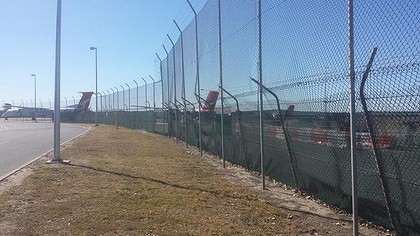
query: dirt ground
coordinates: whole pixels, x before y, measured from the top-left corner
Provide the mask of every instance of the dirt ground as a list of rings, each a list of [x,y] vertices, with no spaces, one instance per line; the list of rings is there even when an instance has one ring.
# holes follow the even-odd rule
[[[267,178],[265,182],[267,188],[262,191],[262,183],[261,176],[247,171],[241,167],[227,163],[224,170],[223,168],[222,161],[218,157],[204,153],[203,158],[215,168],[216,168],[223,169],[226,176],[228,176],[231,181],[254,190],[258,192],[260,197],[269,203],[277,207],[288,211],[288,219],[298,218],[299,225],[305,228],[309,222],[319,222],[319,228],[323,228],[324,234],[331,235],[352,235],[352,215],[334,207],[326,204],[303,193],[298,192],[283,184],[271,179]],[[386,235],[390,236],[395,234],[389,230],[361,219],[361,225],[359,225],[359,235]],[[321,235],[314,227],[309,235]],[[193,149],[194,155],[199,155],[199,150]],[[326,225],[325,220],[328,222]]]
[[[266,179],[266,190],[262,190],[261,178],[257,175],[237,166],[226,163],[226,168],[222,169],[222,161],[217,157],[205,153],[201,156],[196,148],[186,148],[184,144],[158,135],[122,129],[115,131],[113,127],[103,126],[97,128],[75,141],[66,145],[63,156],[75,163],[71,166],[64,165],[52,166],[44,163],[52,157],[47,155],[0,182],[0,235],[22,235],[28,233],[32,235],[214,235],[351,235],[352,231],[351,215],[339,212],[316,200],[298,193],[279,183]],[[368,223],[359,227],[360,235],[393,235]],[[125,195],[135,192],[135,196],[142,191],[142,203],[153,194],[155,203],[141,206],[131,198],[124,199]],[[117,194],[119,210],[114,207],[103,207],[111,202],[98,196],[100,194]],[[66,219],[63,215],[70,218],[68,224],[64,227],[52,219],[59,218]],[[175,156],[165,156],[167,149],[161,150],[163,143]],[[76,208],[85,207],[89,213],[74,212]],[[105,223],[93,220],[107,214]],[[110,144],[114,150],[103,151]],[[117,179],[111,179],[110,174],[119,175]],[[130,179],[121,181],[121,175]],[[143,158],[140,162],[129,162]],[[118,162],[114,161],[116,157],[121,158]],[[96,181],[95,185],[91,185],[92,180]],[[71,175],[71,179],[62,177]],[[50,180],[53,186],[47,186]],[[148,176],[143,176],[147,169]],[[51,206],[44,206],[52,202]]]

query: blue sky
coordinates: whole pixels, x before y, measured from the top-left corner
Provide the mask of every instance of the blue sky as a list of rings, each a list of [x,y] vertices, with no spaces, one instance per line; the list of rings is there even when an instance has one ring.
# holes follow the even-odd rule
[[[162,42],[170,49],[170,44],[167,38],[167,32],[176,42],[178,34],[172,20],[175,19],[180,25],[182,29],[194,18],[186,1],[181,0],[62,0],[61,73],[61,97],[72,101],[73,97],[80,98],[77,92],[86,91],[94,91],[95,87],[94,52],[88,49],[92,46],[98,47],[98,92],[115,86],[119,87],[128,82],[130,86],[135,87],[133,79],[141,81],[140,76],[147,78],[149,74],[159,79],[159,65],[155,53],[159,53],[164,58]],[[37,102],[47,103],[49,99],[53,100],[54,93],[56,5],[56,0],[14,0],[12,1],[0,1],[0,102],[10,102],[14,101],[15,105],[30,105],[30,99],[34,99],[34,80],[31,74],[37,74]],[[199,11],[207,0],[191,0],[192,5]]]

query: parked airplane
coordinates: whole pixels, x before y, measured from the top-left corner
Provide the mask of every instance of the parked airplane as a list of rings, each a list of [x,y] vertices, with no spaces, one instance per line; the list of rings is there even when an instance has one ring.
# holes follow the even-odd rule
[[[0,116],[6,119],[11,118],[32,118],[33,120],[37,117],[42,118],[52,118],[54,113],[54,109],[43,108],[21,107],[17,106],[7,110]],[[60,111],[65,113],[72,112],[84,112],[88,111],[88,109],[93,92],[82,92],[82,96],[78,104],[76,104],[66,107],[60,109]]]
[[[6,103],[2,106],[3,110],[0,110],[0,116],[5,112],[13,107],[12,106],[10,103]]]

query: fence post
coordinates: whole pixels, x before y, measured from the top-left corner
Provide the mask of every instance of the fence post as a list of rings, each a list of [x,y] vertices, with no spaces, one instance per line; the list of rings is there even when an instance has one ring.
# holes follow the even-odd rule
[[[198,19],[197,14],[195,10],[192,6],[189,0],[185,0],[187,1],[195,16],[194,20],[195,22],[195,28],[196,48],[196,89],[198,96],[199,98],[200,96],[200,86],[199,67],[199,59],[198,40]],[[201,103],[200,99],[198,99],[199,109],[198,113],[199,123],[199,143],[200,153],[201,157],[203,153],[202,142],[202,130],[201,113],[200,108],[201,110]]]
[[[167,120],[168,126],[168,139],[171,135],[170,134],[171,127],[170,108],[169,104],[170,100],[169,89],[169,54],[165,46],[162,44],[163,47],[165,52],[167,55],[167,87],[168,99],[167,103],[168,111],[168,116]],[[163,87],[163,83],[162,81],[162,85]]]
[[[262,0],[259,0],[258,3],[258,61],[259,87],[259,115],[260,137],[260,155],[261,165],[262,185],[262,189],[265,190],[266,189],[265,185],[264,154],[264,138],[263,117],[263,102],[262,83],[263,85],[262,78],[262,18],[261,14],[262,12],[261,10]]]
[[[395,214],[394,214],[391,200],[389,187],[386,181],[385,174],[384,163],[383,165],[381,154],[379,150],[379,145],[377,139],[374,135],[373,121],[370,116],[367,106],[364,90],[366,81],[372,65],[374,58],[376,54],[377,49],[375,46],[372,50],[370,58],[362,77],[360,88],[360,93],[362,108],[365,114],[366,122],[369,133],[371,140],[375,158],[381,184],[382,189],[384,196],[390,222],[393,229],[396,230],[397,220]]]
[[[153,85],[152,83],[153,95],[153,109],[157,108],[156,107],[155,94],[155,85],[156,83],[154,79],[150,74],[149,76],[152,80]]]
[[[281,113],[280,105],[278,96],[268,88],[261,84],[259,84],[259,82],[252,78],[251,79],[252,81],[256,83],[261,87],[268,92],[276,99],[277,107],[277,108],[279,112],[279,117],[283,134],[284,134],[286,145],[290,162],[291,168],[292,173],[296,188],[298,188],[298,184],[296,172],[296,167],[295,169],[294,162],[293,153],[291,149],[290,140],[288,135],[286,131],[284,119]]]
[[[180,98],[184,101],[185,105],[187,103],[193,107],[193,113],[195,113],[195,108],[194,104],[189,101],[183,97]],[[187,128],[186,128],[185,129],[185,133],[186,137],[185,139],[187,147],[188,147],[187,131]],[[185,116],[187,116],[187,113],[185,113]],[[186,123],[186,127],[187,127],[187,125]]]
[[[163,82],[162,67],[162,61],[158,54],[156,52],[156,57],[157,55],[159,62],[160,60],[160,77],[161,77],[160,81],[162,82],[161,87],[162,92],[161,97],[162,95],[162,99],[161,103],[165,102],[164,101],[164,95],[163,90],[164,92],[163,87]],[[162,107],[163,109],[163,104]]]
[[[239,103],[237,99],[230,93],[225,89],[220,87],[221,89],[222,90],[233,99],[234,99],[235,103],[236,103],[236,107],[238,114],[239,129],[241,142],[242,149],[244,157],[245,163],[245,167],[248,168],[249,168],[248,164],[248,160],[246,156],[247,151],[246,150],[246,146],[244,142],[244,139],[242,129],[241,112],[239,107]]]
[[[139,90],[138,82],[135,80],[133,80],[136,85],[136,117],[135,115],[136,123],[136,129],[138,129],[138,111],[139,107],[138,100],[139,96],[139,92],[138,88]]]
[[[353,0],[348,0],[348,62],[349,66],[348,71],[349,80],[350,84],[350,129],[351,149],[350,153],[351,163],[352,190],[352,199],[353,221],[353,236],[359,236],[358,227],[358,208],[357,171],[357,162],[355,154],[356,148],[356,142],[355,119],[355,82],[354,59],[354,37],[353,14]]]
[[[218,0],[218,33],[219,53],[219,73],[220,79],[221,99],[221,113],[220,117],[221,121],[221,154],[223,161],[223,168],[225,168],[225,163],[224,136],[224,97],[223,90],[224,92],[223,81],[223,69],[222,64],[223,66],[222,59],[222,43],[221,22],[221,0]]]
[[[174,101],[176,101],[176,71],[175,54],[175,45],[170,36],[167,33],[167,36],[169,39],[173,47],[173,70],[174,70],[173,74],[174,78],[173,77],[174,89]],[[175,123],[174,127],[175,131],[176,142],[178,142],[178,120],[177,113],[178,109],[175,103],[172,104],[175,104]],[[169,86],[168,89],[169,91]]]
[[[184,126],[185,136],[185,142],[187,138],[187,118],[186,114],[187,114],[186,102],[182,97],[184,97],[186,96],[185,91],[185,81],[184,62],[184,52],[183,33],[179,26],[175,20],[173,20],[173,21],[177,28],[180,33],[181,47],[181,69],[182,83],[182,87],[181,98],[183,100],[184,114],[184,120],[185,128]],[[188,144],[186,141],[187,146],[188,148]]]
[[[161,80],[160,78],[161,86],[161,93],[162,99],[161,97],[162,110],[163,112],[164,104],[163,106],[164,100],[164,94],[163,81],[162,66],[162,61],[158,54],[156,52],[156,55],[158,58],[160,62],[160,74]],[[169,128],[168,131],[169,133]]]

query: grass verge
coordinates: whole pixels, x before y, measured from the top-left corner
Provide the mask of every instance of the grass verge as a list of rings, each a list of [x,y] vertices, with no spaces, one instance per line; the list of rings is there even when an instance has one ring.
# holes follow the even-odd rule
[[[264,199],[258,190],[253,190],[233,181],[222,169],[216,168],[178,144],[162,136],[124,129],[118,129],[108,126],[100,126],[75,141],[62,151],[62,158],[72,161],[67,165],[48,165],[43,163],[51,157],[41,159],[30,166],[31,173],[22,183],[0,194],[0,235],[279,235],[302,234],[313,235],[317,232],[333,232],[329,227],[323,228],[319,224],[330,224],[335,227],[331,220],[317,217],[310,218],[295,214],[293,218],[288,210],[270,203]],[[343,232],[338,227],[336,232]],[[347,229],[344,234],[352,232]]]

